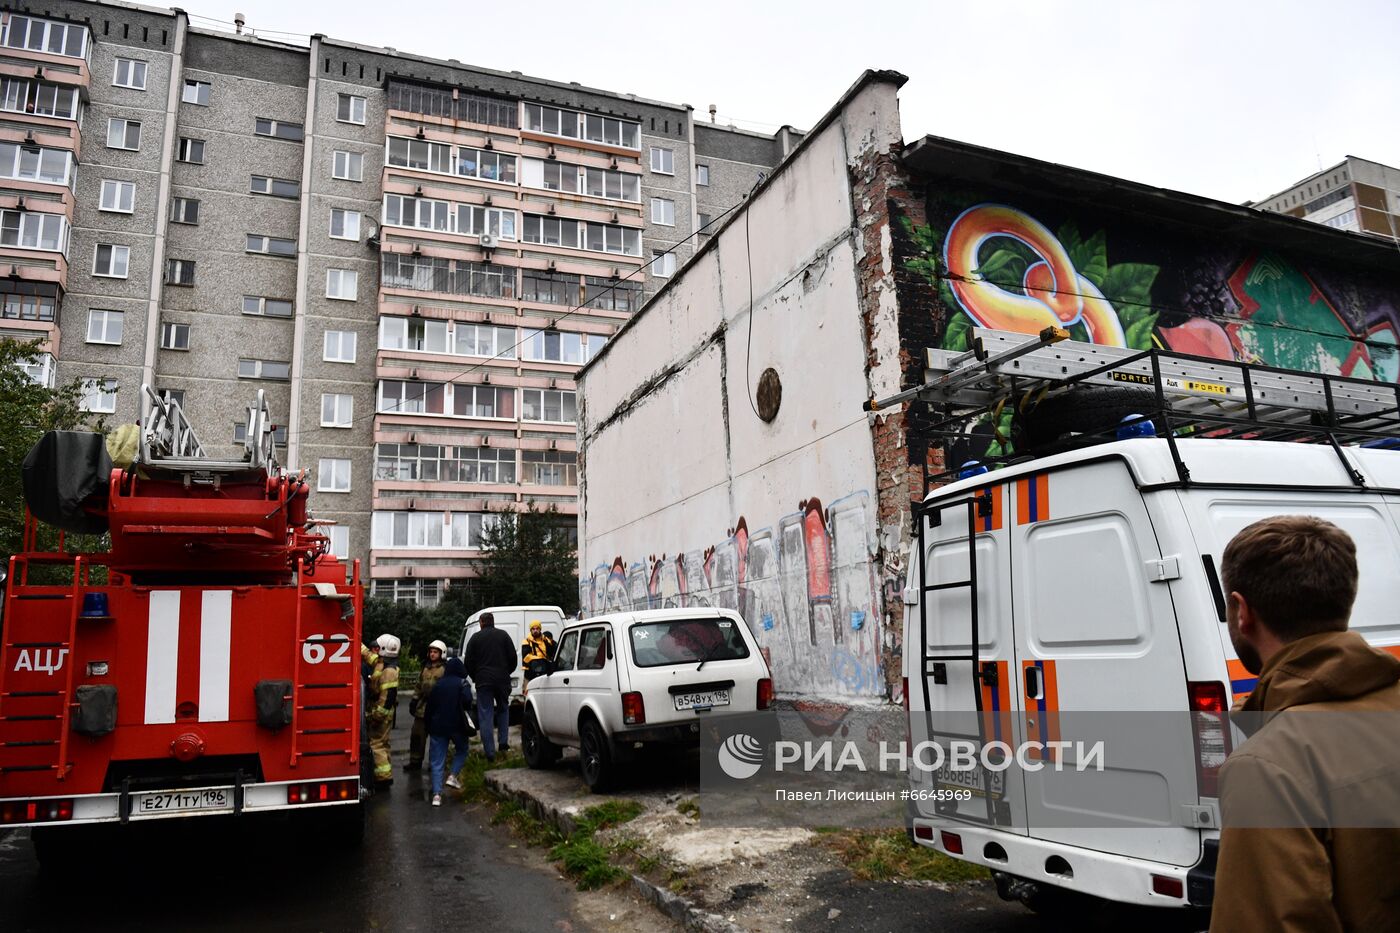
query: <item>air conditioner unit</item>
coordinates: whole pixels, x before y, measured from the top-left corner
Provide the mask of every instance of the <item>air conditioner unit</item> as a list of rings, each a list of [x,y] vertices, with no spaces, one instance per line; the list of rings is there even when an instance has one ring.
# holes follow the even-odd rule
[[[619,161],[616,157],[612,157],[610,165],[611,169],[616,170],[619,168]]]
[[[414,304],[411,308],[411,312],[412,316],[421,316],[421,312],[419,304]]]
[[[491,381],[489,373],[483,373],[481,380],[481,384],[485,385],[489,385]]]
[[[407,504],[407,509],[410,511],[416,511],[416,500],[410,499]]]
[[[557,378],[550,378],[548,386],[551,389],[558,389],[558,382]]]
[[[550,145],[547,152],[547,159],[553,160],[557,158],[555,147],[552,145]]]
[[[549,449],[554,450],[558,450],[558,441],[555,439],[551,439],[549,442]]]
[[[488,207],[493,206],[493,201],[491,196],[487,195],[484,199],[483,204]]]
[[[412,565],[404,567],[404,577],[414,577],[414,569]]]
[[[415,188],[415,197],[421,198],[424,192],[421,185]]]
[[[493,249],[497,246],[498,238],[490,234],[481,234],[479,238],[479,244],[482,249]]]
[[[548,261],[547,271],[553,272],[557,270],[557,263],[553,260]]]
[[[488,137],[483,144],[483,148],[487,150],[494,150],[494,144],[492,139]]]
[[[407,443],[412,444],[417,444],[417,437],[416,433],[410,433],[407,439]]]
[[[490,436],[483,436],[481,440],[481,447],[490,447]]]
[[[556,212],[556,207],[554,204],[550,204],[547,210],[547,214],[554,215]]]
[[[417,379],[419,376],[419,371],[417,368],[410,369],[409,379]]]
[[[618,212],[614,211],[611,216],[611,222],[615,223],[619,223],[620,216]]]
[[[490,312],[486,312],[481,315],[481,321],[485,323],[493,323],[493,316]]]

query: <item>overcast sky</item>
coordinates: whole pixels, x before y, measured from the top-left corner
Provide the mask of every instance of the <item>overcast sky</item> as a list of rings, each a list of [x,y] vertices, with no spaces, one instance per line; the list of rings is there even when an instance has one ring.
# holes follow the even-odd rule
[[[243,11],[249,27],[272,39],[304,43],[311,32],[377,46],[692,105],[702,120],[713,102],[723,121],[770,132],[783,123],[809,128],[865,68],[895,69],[910,77],[900,96],[905,140],[933,134],[1233,202],[1262,198],[1349,154],[1400,166],[1400,4],[1390,0],[982,0],[747,2],[728,0],[591,3],[340,0],[182,0],[189,14],[227,21]]]

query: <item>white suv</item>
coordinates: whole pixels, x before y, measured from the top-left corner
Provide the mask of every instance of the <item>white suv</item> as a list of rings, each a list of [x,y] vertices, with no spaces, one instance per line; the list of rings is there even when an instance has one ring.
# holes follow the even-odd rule
[[[546,768],[556,761],[563,746],[579,748],[583,778],[592,791],[605,789],[615,775],[614,761],[644,744],[698,744],[703,718],[748,713],[770,707],[773,693],[769,668],[741,614],[725,609],[693,608],[620,613],[575,622],[563,630],[550,672],[527,682],[521,746],[530,768]]]

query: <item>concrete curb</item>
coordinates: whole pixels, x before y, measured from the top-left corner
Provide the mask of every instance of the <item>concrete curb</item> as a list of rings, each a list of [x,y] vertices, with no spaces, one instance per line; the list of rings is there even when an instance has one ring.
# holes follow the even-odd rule
[[[722,916],[704,910],[692,900],[654,883],[637,874],[631,874],[632,884],[637,893],[662,913],[671,918],[693,933],[744,933],[743,929]],[[512,789],[496,774],[488,770],[485,775],[486,786],[500,798],[514,801],[536,818],[553,826],[565,835],[572,834],[577,827],[577,822],[573,814],[556,803],[544,800],[526,791]]]

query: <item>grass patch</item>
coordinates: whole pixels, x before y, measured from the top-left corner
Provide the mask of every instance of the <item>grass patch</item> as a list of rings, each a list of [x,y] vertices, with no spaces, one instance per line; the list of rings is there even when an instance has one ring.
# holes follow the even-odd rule
[[[531,845],[540,846],[553,846],[562,841],[564,837],[552,826],[537,818],[517,802],[512,800],[507,800],[498,805],[490,821],[495,825],[507,824],[514,833]]]
[[[835,850],[858,878],[871,881],[914,880],[952,883],[986,879],[991,875],[984,867],[951,858],[927,847],[915,845],[903,830],[881,831],[851,831],[843,834],[833,833],[821,835],[820,843]]]
[[[577,820],[574,832],[567,837],[554,843],[549,856],[560,864],[565,874],[574,879],[579,890],[594,889],[623,880],[629,873],[612,862],[615,856],[624,857],[634,851],[640,840],[627,839],[606,846],[595,837],[599,831],[631,821],[644,810],[637,801],[623,799],[609,801],[586,809]]]
[[[681,814],[690,818],[699,819],[701,815],[700,807],[697,799],[693,798],[686,798],[677,803],[676,810]]]
[[[513,750],[505,755],[498,755],[494,762],[487,762],[483,755],[472,754],[467,757],[466,764],[459,776],[462,786],[462,798],[475,802],[490,802],[496,799],[487,786],[485,780],[486,772],[491,770],[521,768],[525,765],[524,758]]]

